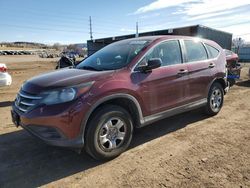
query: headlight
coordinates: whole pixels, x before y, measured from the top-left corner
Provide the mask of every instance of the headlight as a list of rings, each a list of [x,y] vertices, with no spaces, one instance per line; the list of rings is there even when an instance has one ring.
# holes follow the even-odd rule
[[[42,93],[43,96],[46,96],[42,99],[41,103],[48,104],[46,105],[54,104],[63,103],[71,101],[75,99],[76,95],[77,92],[75,88],[62,88],[64,89],[56,90],[55,90],[47,92]]]
[[[90,81],[92,82],[89,82],[77,85],[71,87],[56,89],[57,90],[52,90],[41,93],[42,99],[41,98],[41,103],[48,105],[63,103],[71,101],[75,99],[81,95],[87,92],[91,87],[94,83],[94,81]]]

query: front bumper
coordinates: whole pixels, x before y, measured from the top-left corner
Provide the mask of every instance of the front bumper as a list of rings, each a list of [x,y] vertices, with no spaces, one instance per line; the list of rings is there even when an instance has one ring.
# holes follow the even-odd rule
[[[55,146],[73,148],[82,148],[84,145],[83,141],[81,137],[79,137],[75,139],[68,139],[61,135],[59,131],[59,130],[49,128],[42,126],[41,127],[36,125],[37,126],[28,126],[21,124],[20,125],[21,127],[27,131],[32,135],[46,143],[46,144]],[[40,130],[38,129],[39,127],[40,129]]]
[[[75,104],[68,104],[48,106],[44,106],[38,107],[26,113],[20,111],[16,108],[15,103],[12,107],[11,113],[13,122],[16,126],[20,126],[34,136],[38,138],[48,144],[56,146],[74,148],[82,148],[84,145],[84,141],[83,137],[81,133],[81,126],[82,118],[84,114],[83,105],[81,101],[75,101]]]

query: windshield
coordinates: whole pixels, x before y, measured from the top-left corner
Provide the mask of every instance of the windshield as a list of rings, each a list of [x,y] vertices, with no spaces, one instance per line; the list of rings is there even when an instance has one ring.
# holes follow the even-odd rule
[[[103,48],[84,60],[79,64],[78,64],[76,68],[81,69],[93,70],[97,71],[110,70],[114,70],[122,68],[129,64],[142,50],[145,46],[146,47],[149,42],[150,41],[144,40],[126,40],[124,41],[120,41],[109,45]]]

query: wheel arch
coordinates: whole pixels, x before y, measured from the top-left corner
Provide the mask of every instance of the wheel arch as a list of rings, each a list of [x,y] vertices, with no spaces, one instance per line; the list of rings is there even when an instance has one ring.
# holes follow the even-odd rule
[[[225,94],[226,94],[225,90],[227,86],[227,84],[224,78],[215,78],[210,84],[207,90],[207,97],[209,92],[209,91],[211,87],[214,83],[218,83],[222,86],[224,93]]]
[[[215,80],[214,83],[216,82],[220,84],[221,84],[222,88],[225,89],[226,87],[226,82],[223,78],[219,78]]]
[[[85,116],[81,126],[81,132],[83,140],[84,143],[85,141],[85,136],[86,130],[88,123],[91,119],[94,113],[98,110],[103,106],[109,104],[120,106],[122,107],[129,112],[131,116],[133,121],[133,125],[136,127],[140,127],[141,124],[143,124],[144,120],[141,108],[139,103],[137,99],[133,96],[129,94],[112,94],[114,95],[110,95],[103,98],[94,103],[90,109]]]

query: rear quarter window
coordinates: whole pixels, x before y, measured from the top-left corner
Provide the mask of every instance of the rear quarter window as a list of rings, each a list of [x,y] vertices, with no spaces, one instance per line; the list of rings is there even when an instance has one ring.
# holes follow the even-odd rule
[[[188,62],[200,61],[205,60],[208,58],[207,55],[207,53],[202,43],[201,42],[197,42],[190,40],[184,40],[184,42],[186,50],[186,54]]]
[[[208,51],[209,56],[210,60],[212,58],[216,58],[219,54],[219,50],[214,47],[211,46],[207,44],[205,44],[206,47]]]

